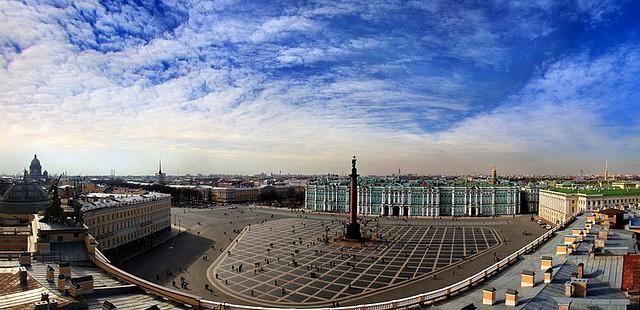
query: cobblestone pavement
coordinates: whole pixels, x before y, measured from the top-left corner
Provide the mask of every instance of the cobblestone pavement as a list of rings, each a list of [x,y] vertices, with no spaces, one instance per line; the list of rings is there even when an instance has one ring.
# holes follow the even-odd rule
[[[336,242],[324,242],[342,234],[342,226],[337,220],[283,219],[250,226],[227,248],[228,252],[215,262],[208,275],[216,287],[238,298],[260,303],[311,304],[347,300],[351,297],[397,286],[447,267],[493,248],[500,244],[500,239],[494,229],[469,225],[457,226],[429,225],[369,225],[369,233],[382,237],[366,245]]]

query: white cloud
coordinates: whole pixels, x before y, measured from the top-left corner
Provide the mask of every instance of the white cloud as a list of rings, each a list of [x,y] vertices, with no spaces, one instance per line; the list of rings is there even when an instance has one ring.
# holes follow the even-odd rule
[[[291,32],[303,32],[314,29],[320,30],[321,25],[307,18],[299,16],[283,16],[277,18],[271,19],[264,22],[250,37],[251,40],[255,42],[261,42],[275,39],[285,33],[291,34]]]
[[[514,155],[543,165],[545,155],[565,156],[573,151],[594,148],[608,141],[602,111],[610,107],[607,90],[615,88],[626,98],[637,98],[638,50],[627,47],[591,60],[585,54],[555,62],[517,94],[495,110],[475,116],[470,95],[456,95],[464,92],[464,80],[454,73],[389,78],[394,73],[404,74],[417,59],[415,55],[402,55],[384,63],[366,64],[365,59],[370,53],[413,47],[408,40],[389,35],[329,36],[316,18],[349,14],[362,7],[367,21],[380,20],[401,6],[396,2],[382,8],[351,3],[324,3],[301,8],[298,15],[275,16],[240,19],[223,13],[237,8],[235,2],[205,4],[190,9],[189,18],[173,29],[135,11],[111,17],[100,5],[83,4],[82,11],[96,11],[100,32],[73,18],[79,12],[43,5],[34,7],[12,2],[0,4],[0,41],[2,60],[0,68],[0,154],[7,160],[0,164],[0,170],[15,173],[17,157],[35,152],[49,155],[51,171],[105,172],[111,169],[150,173],[156,166],[147,161],[162,154],[172,172],[214,171],[252,173],[274,166],[301,172],[341,172],[351,154],[356,153],[366,160],[363,166],[371,173],[393,172],[400,165],[414,172],[463,172],[484,167],[497,158],[505,162]],[[463,15],[452,13],[439,31],[451,31],[451,37],[425,36],[441,53],[492,65],[500,58],[499,35],[481,11],[467,11]],[[110,36],[119,27],[134,34],[108,39],[109,51],[96,51],[81,44],[97,44],[96,36]],[[426,123],[449,123],[452,119],[460,121],[453,128],[437,133],[420,127]],[[280,46],[275,41],[310,36],[314,39]],[[625,150],[623,143],[637,145],[637,138],[613,142],[614,149]],[[297,65],[318,73],[303,75],[286,69]],[[319,64],[324,62],[337,62],[322,71]],[[97,157],[99,161],[82,160],[78,157]],[[513,170],[520,168],[521,160],[511,164]],[[152,34],[147,43],[144,31]],[[15,42],[21,50],[10,49]],[[424,10],[437,10],[431,4]]]
[[[532,79],[522,91],[494,110],[465,120],[453,129],[438,135],[437,143],[453,152],[468,153],[470,161],[473,157],[485,160],[489,157],[510,154],[513,162],[522,163],[517,159],[528,157],[539,162],[540,168],[545,167],[559,169],[569,169],[594,168],[594,163],[609,158],[619,158],[628,169],[635,166],[624,153],[640,148],[639,140],[628,132],[640,127],[640,123],[607,123],[608,118],[618,107],[631,114],[631,118],[636,119],[640,111],[632,108],[640,96],[637,90],[640,85],[635,77],[640,73],[640,49],[636,46],[624,46],[596,58],[583,55],[568,57],[549,66],[540,77]],[[612,93],[625,94],[619,98],[611,97]]]

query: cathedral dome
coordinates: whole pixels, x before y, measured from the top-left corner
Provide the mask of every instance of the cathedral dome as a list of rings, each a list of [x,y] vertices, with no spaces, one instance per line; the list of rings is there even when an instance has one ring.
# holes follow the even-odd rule
[[[34,157],[31,162],[30,164],[29,171],[30,175],[40,175],[42,170],[42,168],[40,162],[37,158],[37,155],[34,155]]]
[[[0,202],[0,213],[14,213],[18,214],[31,213],[37,213],[37,212],[45,209],[48,204],[49,200],[47,195],[41,187],[34,183],[29,182],[26,178],[9,186],[6,190]]]

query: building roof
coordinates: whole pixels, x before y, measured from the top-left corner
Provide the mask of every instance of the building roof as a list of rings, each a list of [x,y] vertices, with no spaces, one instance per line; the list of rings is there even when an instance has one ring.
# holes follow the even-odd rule
[[[640,292],[640,254],[636,254],[634,255],[625,255],[623,259],[622,289],[624,291],[631,291]]]
[[[48,197],[42,187],[28,180],[25,172],[25,175],[23,179],[7,187],[4,193],[2,200],[0,200],[0,212],[4,213],[25,214],[32,214],[45,209],[49,201]]]
[[[547,190],[565,194],[581,194],[589,196],[599,196],[597,195],[606,196],[627,196],[636,195],[640,196],[640,188],[620,189],[572,189],[553,187],[547,189]]]
[[[86,275],[86,276],[71,278],[71,283],[73,284],[77,284],[89,281],[93,281],[93,276],[91,275]]]
[[[602,210],[598,212],[599,214],[610,215],[617,215],[624,214],[625,212],[625,211],[618,209],[612,208],[608,208],[603,210]]]
[[[83,196],[80,201],[82,205],[82,211],[86,212],[99,209],[114,207],[121,207],[148,201],[152,201],[163,198],[170,198],[169,194],[153,192],[149,192],[143,195],[125,194],[127,195],[117,194],[91,193]]]
[[[39,186],[37,184],[26,181],[22,181],[11,185],[7,188],[3,196],[3,201],[9,202],[13,202],[26,203],[35,202],[48,201],[48,198],[44,190]]]

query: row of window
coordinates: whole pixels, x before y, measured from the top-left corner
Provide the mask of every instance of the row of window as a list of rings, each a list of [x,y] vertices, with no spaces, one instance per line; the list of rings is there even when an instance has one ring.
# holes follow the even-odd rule
[[[106,238],[103,240],[97,240],[101,244],[105,244],[101,247],[104,249],[107,249],[115,247],[135,240],[153,233],[162,229],[170,226],[170,218],[166,219],[166,220],[149,225],[141,229],[122,235]]]
[[[85,214],[85,223],[90,226],[96,224],[103,222],[111,221],[141,214],[153,212],[160,209],[166,208],[170,208],[170,200],[163,200],[161,201],[155,201],[152,203],[146,203],[139,206],[133,204],[133,208],[125,210],[113,212],[113,208],[107,208],[105,212],[110,212],[108,213],[99,215],[97,214],[104,213],[104,209],[98,209],[94,211],[90,211]],[[144,207],[140,206],[144,205]]]

